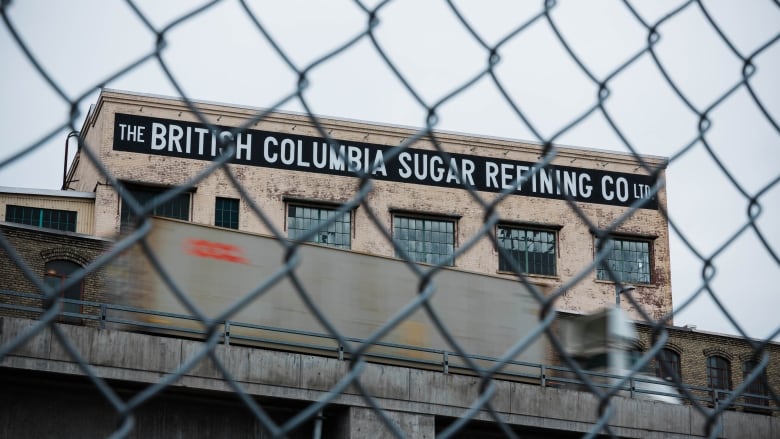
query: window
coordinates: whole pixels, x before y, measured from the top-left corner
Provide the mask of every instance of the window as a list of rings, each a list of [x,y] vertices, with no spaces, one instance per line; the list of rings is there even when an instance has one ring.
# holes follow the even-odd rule
[[[215,204],[215,226],[234,229],[238,229],[239,203],[238,199],[218,197],[217,196]]]
[[[597,279],[602,280],[607,280],[630,283],[644,283],[646,284],[651,282],[650,269],[650,242],[645,240],[639,240],[611,238],[605,242],[604,247],[606,251],[606,255],[601,264],[597,270]]]
[[[731,390],[730,361],[721,356],[714,355],[707,358],[707,366],[708,386],[715,390]],[[728,393],[722,392],[716,392],[713,396],[722,401],[728,397]]]
[[[514,271],[510,261],[514,261],[520,271],[527,274],[556,275],[556,236],[554,232],[548,231],[499,226],[497,230],[497,236],[498,246],[505,251],[499,253],[499,271]]]
[[[72,232],[76,232],[76,223],[77,211],[70,211],[11,205],[7,205],[5,218],[7,222],[29,225]]]
[[[312,235],[307,237],[307,241],[323,244],[334,247],[347,249],[351,248],[351,213],[347,212],[340,215],[333,222],[326,226],[325,222],[337,214],[336,209],[289,204],[288,208],[287,225],[289,239],[300,240],[313,229],[318,231]]]
[[[176,219],[189,220],[190,200],[190,193],[185,192],[176,196],[172,199],[155,207],[150,213],[150,215],[159,216]],[[166,189],[162,188],[144,187],[128,187],[127,190],[135,199],[142,206],[154,203],[158,197],[165,193]],[[126,202],[123,201],[121,211],[121,228],[133,225],[136,219]]]
[[[627,352],[628,359],[629,363],[629,367],[634,368],[640,361],[645,353],[644,349],[640,346],[634,344]],[[652,362],[648,361],[648,362],[643,364],[641,368],[638,369],[639,373],[642,373],[648,375],[652,374]]]
[[[53,260],[44,264],[44,281],[49,287],[57,288],[61,286],[70,276],[81,268],[78,264],[65,260]],[[64,299],[81,300],[83,282],[79,282],[71,286],[60,292],[60,297]],[[64,313],[81,313],[81,305],[77,303],[72,303],[60,301],[60,311]],[[62,316],[60,320],[72,322],[76,322],[81,321],[76,317]],[[48,307],[50,303],[46,303],[45,306]]]
[[[767,382],[766,369],[747,387],[745,393],[753,396],[744,396],[746,404],[762,406],[769,405],[769,399],[766,397],[769,395]],[[742,362],[743,380],[747,379],[749,374],[758,366],[758,362],[754,360],[750,360]]]
[[[680,355],[673,350],[664,347],[658,354],[656,361],[655,375],[667,381],[674,381],[674,376],[681,377],[681,372]]]
[[[454,230],[454,221],[425,218],[419,218],[400,216],[393,216],[393,238],[406,253],[412,261],[433,264],[455,265],[453,259],[455,235]],[[396,252],[396,257],[401,257],[400,253]]]

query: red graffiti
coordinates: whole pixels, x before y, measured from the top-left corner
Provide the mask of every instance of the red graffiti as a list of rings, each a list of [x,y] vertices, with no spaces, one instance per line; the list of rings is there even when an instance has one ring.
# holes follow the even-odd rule
[[[201,239],[189,239],[186,243],[185,250],[188,254],[199,257],[221,260],[236,263],[248,263],[249,261],[244,257],[242,248],[235,245]]]

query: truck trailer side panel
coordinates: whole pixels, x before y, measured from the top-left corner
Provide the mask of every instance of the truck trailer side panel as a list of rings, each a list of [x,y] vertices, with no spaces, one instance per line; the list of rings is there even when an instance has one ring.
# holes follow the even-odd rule
[[[156,218],[146,242],[171,278],[205,316],[216,318],[259,288],[262,292],[227,318],[232,321],[299,331],[326,332],[291,281],[289,274],[293,271],[311,301],[343,337],[366,339],[418,296],[421,281],[404,261],[311,244],[300,244],[294,265],[286,266],[284,245],[276,238],[183,222]],[[490,276],[446,268],[437,272],[433,278],[435,292],[430,301],[433,309],[457,342],[470,354],[498,358],[538,325],[539,304],[521,282],[496,276]],[[124,303],[152,310],[192,315],[151,266],[138,245],[123,257],[125,267],[130,267],[119,300]],[[421,307],[396,326],[380,341],[428,349],[453,351]],[[270,337],[280,342],[328,345],[335,350],[333,341],[293,334],[263,331],[231,325],[230,336]],[[440,364],[443,356],[417,350],[382,348],[372,348],[371,352]],[[545,364],[546,345],[543,334],[517,356],[516,360]],[[197,322],[158,317],[149,321],[195,328],[203,326]],[[450,357],[450,365],[456,366],[461,363],[457,357]],[[527,368],[514,368],[520,372],[528,372]]]

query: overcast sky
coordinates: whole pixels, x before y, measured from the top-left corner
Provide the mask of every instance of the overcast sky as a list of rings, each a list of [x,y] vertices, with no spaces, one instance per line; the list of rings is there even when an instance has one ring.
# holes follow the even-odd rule
[[[750,229],[732,239],[747,222],[749,201],[728,178],[700,141],[683,151],[698,135],[699,119],[671,89],[648,53],[608,82],[611,93],[605,107],[627,140],[642,154],[673,157],[666,174],[670,217],[695,250],[706,258],[725,245],[716,258],[713,291],[750,337],[765,338],[780,327],[780,265]],[[521,121],[487,77],[441,105],[437,129],[481,135],[536,141],[554,136],[596,103],[597,87],[560,45],[550,24],[542,18],[500,47],[496,74],[515,103],[528,115],[532,130]],[[155,49],[156,37],[124,2],[97,0],[64,2],[34,1],[12,2],[5,13],[53,81],[70,100],[82,97],[77,129],[97,95],[96,85]],[[163,58],[185,93],[194,99],[269,108],[294,91],[298,78],[252,23],[237,1],[225,1],[167,32]],[[397,0],[380,10],[375,35],[380,45],[422,100],[431,106],[486,68],[487,52],[460,23],[444,1]],[[0,186],[60,189],[64,148],[70,107],[35,70],[4,26],[0,26],[0,55],[3,61],[0,88],[1,161],[57,130],[38,150],[0,169]],[[317,115],[417,127],[424,125],[426,112],[389,69],[367,37],[311,70],[304,98]],[[752,197],[769,186],[758,201],[762,207],[756,225],[777,255],[780,251],[780,183],[771,185],[780,175],[780,135],[743,86],[711,110],[706,142],[743,191]],[[713,29],[696,3],[657,27],[661,38],[655,47],[657,57],[693,107],[703,112],[741,81],[743,64]],[[368,16],[353,1],[250,2],[256,16],[294,64],[301,70],[365,30]],[[647,31],[620,1],[563,1],[550,11],[554,23],[592,74],[601,81],[647,45]],[[705,1],[704,6],[738,52],[746,55],[753,53],[780,34],[780,8],[771,0]],[[542,1],[463,1],[455,3],[483,41],[492,46],[544,9]],[[777,125],[780,117],[780,42],[775,43],[752,60],[757,69],[748,82]],[[703,262],[672,232],[672,283],[675,309],[700,288]],[[555,139],[557,144],[621,151],[628,149],[598,111]],[[179,94],[153,58],[107,84],[109,88],[174,96]],[[704,294],[674,317],[676,325],[693,324],[706,331],[738,333]],[[137,1],[153,27],[161,29],[193,7],[191,1]],[[645,22],[654,24],[683,1],[644,1],[634,6]],[[303,112],[299,101],[291,101],[281,108]]]

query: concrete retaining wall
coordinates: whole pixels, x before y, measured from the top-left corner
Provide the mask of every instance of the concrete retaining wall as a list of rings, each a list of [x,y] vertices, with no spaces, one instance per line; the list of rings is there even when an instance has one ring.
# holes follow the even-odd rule
[[[366,364],[358,378],[363,389],[412,437],[430,437],[435,420],[461,417],[480,396],[479,378],[395,366]],[[306,404],[328,396],[330,390],[350,377],[350,363],[338,359],[244,347],[215,346],[214,356],[223,364],[226,374],[248,394],[258,398],[269,398],[294,404]],[[202,342],[102,329],[58,324],[57,329],[68,339],[97,376],[145,387],[176,371],[201,352],[204,346]],[[597,399],[586,392],[495,380],[495,391],[490,402],[504,420],[517,428],[540,428],[555,432],[587,432],[597,420],[599,411]],[[690,407],[616,397],[612,400],[615,412],[609,423],[617,435],[628,437],[704,437],[704,417]],[[46,327],[0,361],[5,371],[47,372],[67,376],[84,375],[74,358],[66,352],[52,328]],[[350,382],[342,394],[334,398],[326,410],[336,407],[349,408],[338,422],[343,425],[341,437],[356,437],[353,428],[382,430],[385,426],[377,424],[368,402],[354,382]],[[211,394],[232,394],[232,389],[212,359],[207,354],[203,359],[176,379],[169,388]],[[725,438],[764,438],[780,436],[780,418],[735,412],[727,412],[722,417]],[[5,346],[31,329],[38,322],[0,316],[0,346]],[[479,411],[474,419],[486,421],[493,420],[486,411]]]

